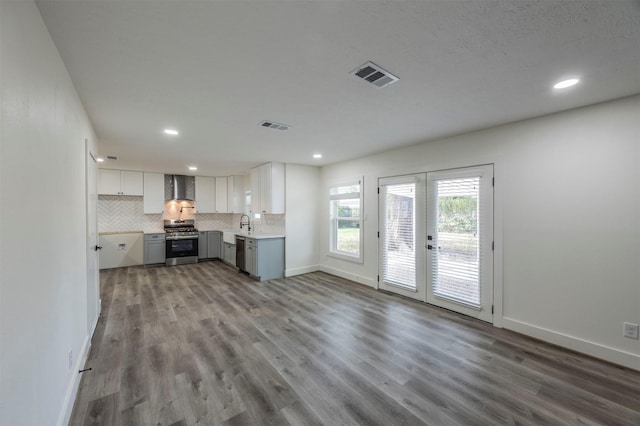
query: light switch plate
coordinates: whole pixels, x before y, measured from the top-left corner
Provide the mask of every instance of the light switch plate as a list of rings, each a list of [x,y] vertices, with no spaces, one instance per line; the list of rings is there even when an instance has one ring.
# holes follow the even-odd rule
[[[625,322],[623,324],[623,336],[628,338],[635,339],[639,339],[639,326],[640,325],[631,323]]]

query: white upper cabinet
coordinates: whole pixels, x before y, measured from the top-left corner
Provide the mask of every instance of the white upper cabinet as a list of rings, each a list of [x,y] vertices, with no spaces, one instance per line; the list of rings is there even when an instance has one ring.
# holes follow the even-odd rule
[[[104,169],[98,169],[98,193],[102,195],[126,195],[143,196],[143,172],[127,171]]]
[[[262,212],[262,200],[261,196],[262,192],[261,181],[262,183],[261,174],[261,168],[254,168],[250,170],[250,187],[251,197],[250,212],[254,213],[258,213]]]
[[[108,195],[120,195],[121,189],[121,170],[98,169],[98,193]]]
[[[210,177],[196,176],[195,181],[196,189],[195,187],[196,209],[197,213],[216,213],[216,178]]]
[[[218,213],[228,213],[228,192],[227,177],[216,177],[215,180],[215,211]]]
[[[268,163],[252,169],[251,170],[251,211],[254,213],[285,214],[285,165],[282,163]]]
[[[245,176],[237,175],[239,176],[229,176],[227,179],[227,199],[228,211],[231,213],[245,213]]]
[[[143,196],[143,172],[127,171],[122,171],[121,175],[123,195],[130,195]]]
[[[144,214],[159,214],[163,213],[165,200],[164,185],[164,174],[158,173],[144,173],[143,180],[144,178],[144,185],[143,208]]]

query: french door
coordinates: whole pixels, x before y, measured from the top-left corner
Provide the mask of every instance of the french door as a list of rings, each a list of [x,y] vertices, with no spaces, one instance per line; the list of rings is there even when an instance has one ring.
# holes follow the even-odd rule
[[[426,174],[420,174],[383,178],[379,179],[379,216],[380,220],[379,249],[380,257],[379,288],[419,300],[424,301],[426,294],[426,284],[423,278],[426,272],[424,263],[425,249],[425,190]]]
[[[492,323],[493,278],[493,165],[475,167],[384,178],[379,178],[379,267],[378,288],[422,301],[471,316]]]
[[[492,322],[493,279],[493,165],[485,165],[469,168],[427,173],[427,302],[486,321]]]
[[[100,312],[99,259],[98,253],[99,247],[99,239],[97,229],[97,165],[95,157],[90,150],[88,139],[85,139],[86,165],[86,216],[87,238],[87,295],[87,333],[91,337],[97,323]]]

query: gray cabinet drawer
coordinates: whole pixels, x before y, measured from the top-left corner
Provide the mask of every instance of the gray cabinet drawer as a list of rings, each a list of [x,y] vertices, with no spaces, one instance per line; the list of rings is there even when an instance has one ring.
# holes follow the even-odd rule
[[[155,233],[151,234],[145,234],[144,237],[144,241],[165,241],[165,238],[166,234],[164,233]]]

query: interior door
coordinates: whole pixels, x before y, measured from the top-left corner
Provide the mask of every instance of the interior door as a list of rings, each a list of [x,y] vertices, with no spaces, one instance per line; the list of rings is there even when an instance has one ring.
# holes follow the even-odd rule
[[[99,243],[97,229],[97,166],[95,157],[89,148],[88,140],[85,140],[86,162],[86,207],[87,241],[88,250],[87,257],[87,330],[88,334],[92,334],[100,312],[99,283],[99,259],[98,255]]]
[[[425,210],[425,186],[426,174],[418,174],[383,178],[379,178],[379,263],[380,267],[378,288],[383,290],[388,291],[419,300],[424,301],[426,292],[426,284],[424,280],[419,278],[425,276],[425,242],[424,236]]]
[[[427,173],[427,302],[486,321],[492,322],[493,280],[493,165],[485,165],[476,167]]]

